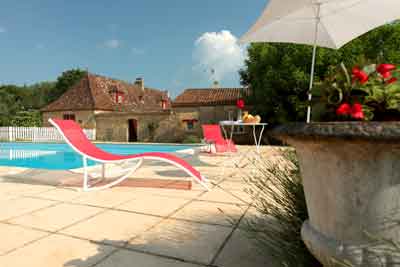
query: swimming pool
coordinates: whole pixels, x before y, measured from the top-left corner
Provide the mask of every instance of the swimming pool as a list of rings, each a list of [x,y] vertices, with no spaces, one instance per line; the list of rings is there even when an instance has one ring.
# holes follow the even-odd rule
[[[9,166],[31,168],[38,169],[61,170],[73,169],[82,167],[82,157],[71,149],[67,144],[32,143],[0,143],[0,166]],[[142,144],[95,144],[100,148],[111,153],[124,155],[148,152],[175,152],[180,150],[190,149],[196,147],[189,145],[174,145]],[[89,160],[88,165],[93,165],[96,163]]]

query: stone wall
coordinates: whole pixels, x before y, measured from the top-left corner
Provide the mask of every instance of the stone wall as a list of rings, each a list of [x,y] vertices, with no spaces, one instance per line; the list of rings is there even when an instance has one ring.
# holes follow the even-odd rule
[[[74,114],[75,116],[76,121],[80,124],[82,128],[91,129],[97,128],[96,127],[96,122],[94,117],[95,113],[99,113],[98,112],[90,111],[57,111],[53,112],[43,112],[42,115],[43,126],[46,127],[51,127],[51,126],[48,121],[49,118],[62,119],[63,119],[64,114]]]
[[[238,111],[236,106],[232,105],[220,105],[218,106],[212,106],[190,107],[175,107],[174,112],[178,121],[178,123],[182,131],[184,131],[186,135],[195,135],[201,138],[202,136],[202,132],[201,125],[206,124],[216,124],[220,121],[227,120],[236,120]],[[188,130],[186,124],[182,120],[194,119],[198,120],[193,130]]]
[[[179,139],[181,134],[177,129],[178,127],[176,118],[168,112],[164,113],[150,114],[124,113],[100,114],[96,115],[96,134],[97,140],[104,141],[128,142],[129,138],[129,127],[128,122],[131,118],[137,121],[137,138],[139,142],[176,142],[176,139]]]
[[[93,111],[83,111],[43,112],[42,117],[44,126],[50,126],[48,122],[48,118],[57,118],[62,119],[64,114],[74,114],[77,122],[84,128],[92,129],[96,129],[96,139],[100,141],[129,142],[129,129],[128,120],[133,119],[137,121],[137,140],[140,142],[166,142],[179,143],[189,136],[195,136],[202,138],[202,130],[201,125],[206,124],[215,124],[222,120],[237,119],[237,109],[235,105],[230,106],[213,106],[191,107],[177,107],[171,112],[152,113],[146,114],[115,112]],[[235,134],[235,141],[239,143],[244,143],[248,142],[248,134]],[[184,120],[197,120],[193,129],[188,129],[187,124]]]

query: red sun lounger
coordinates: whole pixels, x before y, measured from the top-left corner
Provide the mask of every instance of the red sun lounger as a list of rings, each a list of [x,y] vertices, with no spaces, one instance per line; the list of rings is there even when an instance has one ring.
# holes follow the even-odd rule
[[[127,178],[140,167],[144,159],[156,160],[166,162],[174,165],[184,171],[207,190],[209,190],[206,183],[206,178],[202,176],[199,172],[183,159],[168,153],[153,152],[130,155],[118,155],[107,152],[97,147],[92,143],[90,142],[81,128],[76,122],[71,120],[49,119],[49,122],[58,130],[65,140],[67,144],[71,146],[73,150],[83,157],[84,176],[83,187],[84,191],[100,190],[114,186]],[[132,161],[137,161],[136,165],[129,169],[128,173],[108,184],[96,187],[89,187],[89,177],[87,161],[89,159],[98,162],[103,163],[103,179],[104,177],[104,163],[120,163]]]
[[[202,125],[204,140],[208,143],[215,146],[215,149],[216,153],[233,152],[237,152],[236,146],[232,140],[227,140],[222,136],[221,131],[220,125]],[[212,153],[211,149],[210,149],[209,153]]]

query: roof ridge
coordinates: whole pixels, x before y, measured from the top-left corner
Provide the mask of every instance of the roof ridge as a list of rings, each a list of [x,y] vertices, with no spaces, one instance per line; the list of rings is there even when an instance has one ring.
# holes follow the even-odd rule
[[[127,86],[131,86],[138,87],[140,89],[135,82],[132,82],[116,78],[110,77],[108,77],[104,75],[93,73],[88,72],[88,74],[92,75],[93,76],[109,80],[112,80],[116,82],[120,82],[126,84]],[[145,85],[145,89],[152,90],[160,92],[163,92],[167,90],[165,90],[159,89],[151,87],[149,87]]]
[[[108,110],[112,111],[129,110],[160,110],[161,108],[160,101],[165,98],[167,94],[165,91],[153,88],[146,87],[146,104],[138,106],[139,100],[139,96],[141,93],[139,86],[127,82],[106,77],[88,72],[87,71],[78,84],[69,88],[64,95],[59,98],[56,103],[48,105],[45,109],[50,111],[71,110]],[[124,95],[122,103],[116,103],[108,91],[115,87],[119,90],[123,90],[125,95]]]
[[[90,98],[92,103],[92,109],[95,109],[96,108],[96,104],[95,97],[93,95],[93,90],[91,85],[90,76],[91,75],[88,71],[87,74],[88,89],[90,94]]]
[[[184,89],[185,91],[188,90],[216,90],[214,91],[221,90],[242,90],[247,88],[245,87],[222,87],[220,88],[188,88]]]
[[[131,82],[127,81],[124,80],[111,77],[108,77],[104,75],[94,73],[90,73],[90,75],[95,76],[106,79],[113,80],[118,82],[122,82],[130,85],[134,85],[134,83],[129,83]]]

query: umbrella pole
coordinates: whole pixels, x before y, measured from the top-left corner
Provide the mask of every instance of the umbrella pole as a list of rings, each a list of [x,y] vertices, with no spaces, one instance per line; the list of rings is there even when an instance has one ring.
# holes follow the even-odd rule
[[[314,42],[312,60],[311,72],[310,79],[310,83],[308,95],[308,99],[307,116],[307,123],[311,123],[311,108],[312,92],[314,80],[315,66],[316,60],[317,44],[318,38],[318,34],[320,19],[320,5],[322,4],[317,4],[317,13],[315,29]]]

